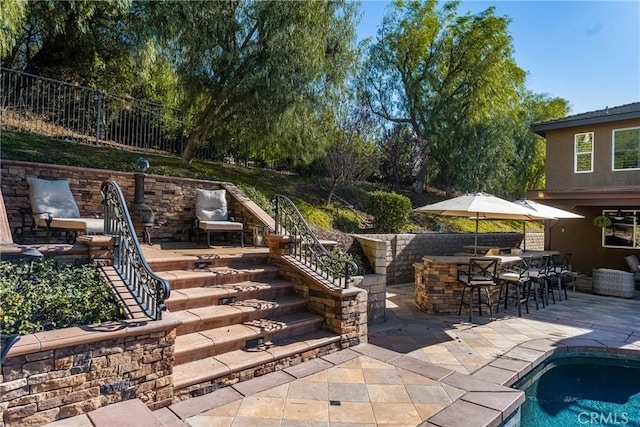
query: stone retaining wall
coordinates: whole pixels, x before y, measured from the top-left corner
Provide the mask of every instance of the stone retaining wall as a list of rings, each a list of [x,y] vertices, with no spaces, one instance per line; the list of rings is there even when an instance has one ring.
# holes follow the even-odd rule
[[[189,239],[195,210],[195,189],[226,189],[230,215],[244,224],[245,242],[253,245],[254,229],[274,228],[273,219],[232,184],[228,183],[147,174],[144,181],[145,195],[144,201],[152,210],[159,228],[152,231],[152,240],[162,240],[185,241]],[[113,180],[120,186],[126,201],[133,203],[135,188],[135,182],[133,173],[15,161],[3,160],[0,166],[1,178],[1,189],[11,230],[21,225],[20,207],[30,207],[28,186],[26,176],[34,176],[46,179],[68,179],[82,217],[104,216],[100,186],[107,180]],[[38,241],[43,241],[44,234],[42,230]]]
[[[150,321],[130,320],[84,327],[60,329],[23,336],[13,347],[1,368],[0,381],[0,427],[37,426],[84,413],[109,404],[133,398],[140,398],[151,410],[169,405],[173,398],[172,368],[176,333],[175,329],[180,322],[174,320]]]
[[[475,237],[473,233],[425,233],[421,234],[394,234],[354,235],[361,245],[376,273],[386,275],[386,285],[409,283],[414,281],[414,272],[413,263],[422,262],[423,255],[451,255],[464,251],[464,246],[473,245]],[[519,247],[523,237],[523,233],[480,233],[478,237],[478,245],[485,246],[508,247]]]
[[[334,289],[328,286],[324,278],[310,274],[308,269],[288,261],[286,257],[289,253],[290,236],[270,235],[267,238],[269,249],[269,262],[279,267],[282,278],[291,282],[295,293],[305,298],[309,310],[324,316],[324,328],[341,336],[341,350],[367,341],[367,291],[358,287],[361,286],[362,276],[354,277],[355,282],[348,289]]]

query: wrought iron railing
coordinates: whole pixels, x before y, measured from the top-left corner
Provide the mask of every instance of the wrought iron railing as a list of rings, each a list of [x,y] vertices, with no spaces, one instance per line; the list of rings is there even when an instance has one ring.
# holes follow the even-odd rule
[[[290,255],[315,272],[331,282],[335,287],[346,288],[353,279],[353,275],[358,271],[357,265],[353,262],[329,251],[318,239],[312,231],[293,202],[284,195],[276,195],[272,201],[275,214],[275,233],[290,236],[291,242],[289,247]]]
[[[158,151],[179,154],[183,148],[186,129],[184,112],[159,104],[111,94],[94,89],[71,84],[6,68],[0,66],[0,109],[3,118],[0,124],[3,128],[49,136],[53,138],[98,145],[110,145],[135,151],[150,152]]]
[[[167,281],[153,273],[146,261],[142,252],[123,194],[117,183],[113,181],[105,181],[101,187],[105,208],[105,234],[115,237],[113,265],[117,272],[145,313],[154,320],[161,320],[162,311],[166,310],[165,300],[170,296],[170,287]]]

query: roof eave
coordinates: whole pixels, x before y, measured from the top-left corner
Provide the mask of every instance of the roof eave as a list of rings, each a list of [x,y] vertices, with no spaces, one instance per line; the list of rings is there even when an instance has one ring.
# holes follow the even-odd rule
[[[530,126],[530,129],[535,133],[543,137],[546,137],[546,132],[550,130],[562,129],[571,127],[586,126],[603,123],[635,119],[640,119],[640,111],[632,111],[617,114],[601,115],[602,116],[570,119],[563,119],[545,122],[535,123]]]

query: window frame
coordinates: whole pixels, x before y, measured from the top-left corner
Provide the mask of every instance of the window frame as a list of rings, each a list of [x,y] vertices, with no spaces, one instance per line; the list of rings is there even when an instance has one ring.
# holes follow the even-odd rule
[[[617,169],[615,168],[616,140],[615,138],[616,132],[631,130],[638,130],[640,133],[640,126],[633,126],[633,127],[614,129],[612,129],[611,144],[611,169],[613,172],[634,171],[640,170],[640,161],[638,161],[639,166],[634,168],[627,168]],[[640,146],[638,146],[637,151],[638,158],[640,159]]]
[[[606,209],[602,211],[602,215],[611,218],[613,223],[610,227],[603,227],[602,232],[602,248],[608,248],[634,249],[636,250],[640,249],[640,210],[632,209],[625,209],[621,210],[613,209]],[[616,230],[624,232],[628,228],[627,234],[630,234],[631,238],[629,241],[630,245],[622,245],[613,243],[607,244],[607,237],[608,237],[615,241]],[[625,219],[617,220],[613,217],[617,212],[621,212]],[[630,216],[634,219],[629,220]]]
[[[574,174],[585,173],[593,173],[594,167],[594,149],[595,143],[594,132],[593,131],[589,132],[583,132],[574,134]],[[590,135],[591,141],[591,148],[590,152],[585,151],[583,152],[578,152],[578,137],[584,135]],[[579,166],[578,157],[580,155],[585,155],[590,154],[590,170],[578,170],[578,164]]]

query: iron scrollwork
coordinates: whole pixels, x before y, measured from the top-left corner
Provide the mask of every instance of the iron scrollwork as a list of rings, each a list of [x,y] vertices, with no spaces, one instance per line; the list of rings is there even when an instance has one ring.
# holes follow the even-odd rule
[[[293,202],[284,195],[277,195],[272,199],[275,215],[275,234],[288,235],[292,239],[289,247],[290,255],[338,287],[347,288],[358,270],[357,265],[352,261],[342,258],[336,254],[329,251],[318,239],[312,231]]]
[[[161,320],[162,311],[166,310],[165,300],[170,296],[170,286],[166,280],[154,274],[144,258],[124,197],[118,184],[113,181],[105,181],[101,187],[101,192],[104,200],[105,218],[105,234],[113,236],[115,240],[113,266],[145,313],[154,320]]]

